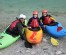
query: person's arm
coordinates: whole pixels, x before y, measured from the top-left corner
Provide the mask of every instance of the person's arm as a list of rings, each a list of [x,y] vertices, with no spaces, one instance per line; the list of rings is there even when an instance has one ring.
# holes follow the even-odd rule
[[[40,21],[42,24],[42,17],[40,17]]]
[[[42,26],[43,26],[43,24],[39,18],[38,19],[39,25]]]
[[[22,23],[23,28],[24,27],[28,27],[26,25]]]
[[[49,15],[51,20],[55,22],[56,22],[55,18],[54,18],[50,15]]]
[[[22,24],[21,23],[17,23],[17,25],[18,31],[20,36],[23,37],[22,32]]]
[[[52,19],[50,20],[56,21],[53,17],[49,17]]]
[[[32,18],[30,18],[27,25],[30,26],[31,21],[32,23]]]
[[[23,24],[19,18],[19,24],[20,22],[23,27],[27,27],[24,23]]]

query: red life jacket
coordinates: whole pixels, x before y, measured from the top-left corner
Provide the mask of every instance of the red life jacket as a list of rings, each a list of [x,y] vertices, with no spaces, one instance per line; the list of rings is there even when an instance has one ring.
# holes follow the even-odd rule
[[[44,24],[46,25],[51,23],[52,21],[48,15],[46,18],[45,16]]]
[[[10,30],[12,30],[16,25],[19,21],[20,20],[16,20],[12,22],[10,26]]]
[[[32,27],[39,27],[39,24],[38,19],[32,19],[32,21],[30,25]]]

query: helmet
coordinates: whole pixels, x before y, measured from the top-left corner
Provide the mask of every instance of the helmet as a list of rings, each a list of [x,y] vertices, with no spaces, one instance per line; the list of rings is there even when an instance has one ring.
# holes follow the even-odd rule
[[[42,10],[42,13],[45,13],[46,12],[47,14],[48,10]]]
[[[25,20],[26,16],[27,15],[22,14],[20,14],[19,18],[24,18]]]
[[[34,14],[38,15],[38,11],[33,11],[33,15]]]

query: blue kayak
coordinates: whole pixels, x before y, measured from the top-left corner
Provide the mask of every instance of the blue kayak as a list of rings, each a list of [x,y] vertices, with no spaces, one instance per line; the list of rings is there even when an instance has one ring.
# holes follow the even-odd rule
[[[59,23],[53,26],[46,26],[46,30],[48,33],[49,34],[55,38],[60,38],[66,36],[66,29],[64,29],[64,27],[60,24],[62,23],[57,22]],[[62,27],[63,28],[59,31],[57,31],[58,27]]]

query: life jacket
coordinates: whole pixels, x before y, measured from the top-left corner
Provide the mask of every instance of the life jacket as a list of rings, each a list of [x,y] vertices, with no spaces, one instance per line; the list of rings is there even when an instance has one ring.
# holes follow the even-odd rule
[[[43,21],[45,25],[47,25],[51,23],[52,21],[50,18],[50,16],[46,16],[48,17],[45,17],[44,21]]]
[[[12,22],[9,28],[11,30],[14,28],[19,21],[20,20],[16,20]],[[22,19],[21,22],[23,21]],[[23,29],[23,26],[22,27]]]
[[[32,18],[32,21],[30,25],[32,27],[39,27],[39,24],[38,19],[36,19]]]
[[[9,28],[11,30],[14,28],[19,21],[20,20],[16,20],[12,22]]]

